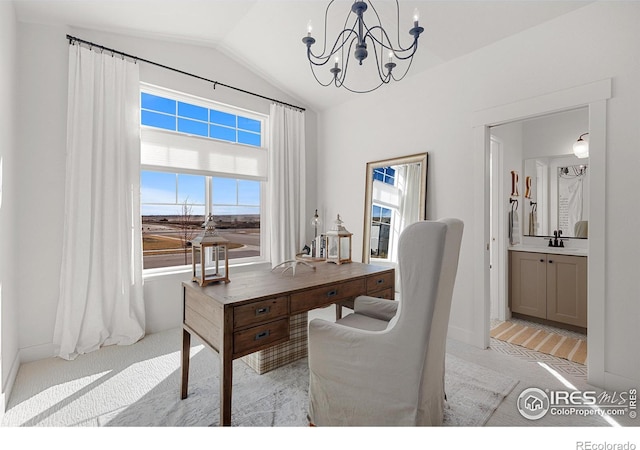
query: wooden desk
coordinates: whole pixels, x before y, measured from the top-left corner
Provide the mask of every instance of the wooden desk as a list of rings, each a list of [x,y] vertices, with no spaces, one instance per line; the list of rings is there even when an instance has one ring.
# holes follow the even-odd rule
[[[243,356],[289,340],[289,317],[314,309],[350,301],[359,295],[368,295],[390,299],[394,298],[395,269],[358,263],[336,264],[321,262],[315,264],[316,270],[305,267],[298,267],[294,278],[290,270],[286,272],[265,270],[242,273],[232,275],[230,283],[210,285],[201,287],[196,282],[183,282],[183,342],[181,354],[182,381],[181,388],[181,399],[187,398],[191,332],[195,334],[220,355],[220,425],[231,425],[232,385],[232,361]]]

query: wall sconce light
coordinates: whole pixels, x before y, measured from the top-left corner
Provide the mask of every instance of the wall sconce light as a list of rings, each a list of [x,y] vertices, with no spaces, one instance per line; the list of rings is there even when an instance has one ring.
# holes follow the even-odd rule
[[[588,133],[583,133],[573,145],[573,151],[576,157],[581,158],[585,158],[589,157],[589,143],[583,139],[583,136],[590,134]]]

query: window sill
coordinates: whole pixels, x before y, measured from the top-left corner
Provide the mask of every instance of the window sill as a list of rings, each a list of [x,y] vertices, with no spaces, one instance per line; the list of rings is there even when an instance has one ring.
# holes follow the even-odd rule
[[[143,280],[147,281],[175,276],[191,276],[192,266],[188,266],[178,266],[166,268],[148,269],[143,269]],[[229,271],[232,278],[233,273],[240,273],[252,270],[258,270],[266,268],[271,268],[271,263],[267,261],[252,261],[248,262],[244,262],[234,263],[230,262],[229,267]]]

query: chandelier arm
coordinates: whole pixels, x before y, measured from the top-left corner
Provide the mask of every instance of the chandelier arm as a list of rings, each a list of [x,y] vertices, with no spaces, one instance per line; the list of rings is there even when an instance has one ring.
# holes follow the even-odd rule
[[[322,86],[325,87],[327,87],[332,84],[334,80],[332,79],[328,82],[326,84],[320,81],[317,76],[313,67],[313,65],[310,65],[312,74],[317,82]]]
[[[369,4],[370,6],[376,16],[377,20],[377,25],[371,28],[368,28],[365,23],[365,27],[367,28],[367,36],[373,29],[380,28],[382,32],[385,36],[389,45],[388,47],[382,42],[376,39],[376,37],[371,34],[372,39],[382,45],[389,50],[393,51],[394,53],[399,52],[404,52],[411,49],[414,44],[413,44],[406,48],[403,47],[400,42],[400,13],[399,2],[400,1],[396,0],[396,23],[397,41],[398,49],[394,48],[389,37],[386,32],[382,26],[381,20],[376,8],[370,0]],[[415,37],[414,42],[415,44]]]
[[[348,57],[343,59],[343,66],[342,73],[339,77],[335,77],[336,85],[337,86],[339,87],[344,85],[344,80],[346,79],[346,75],[348,71],[350,58],[347,56]],[[357,40],[355,38],[351,40],[347,51],[347,55],[350,55],[355,41]],[[338,86],[338,82],[339,80],[339,84]]]
[[[357,38],[357,33],[352,29],[344,29],[339,35],[332,47],[330,53],[326,54],[325,55],[326,49],[322,52],[324,53],[318,55],[314,54],[308,46],[308,53],[307,51],[308,59],[315,65],[323,65],[327,63],[334,55],[344,47],[347,41],[353,42],[353,40]],[[352,34],[356,33],[356,35],[350,38],[342,38],[342,42],[340,45],[341,36],[345,34]],[[316,61],[313,61],[311,57],[315,58]]]
[[[336,0],[331,0],[327,6],[325,10],[324,30],[323,49],[321,55],[325,55],[324,54],[326,50],[327,39],[327,35],[328,15],[329,9],[334,2]]]
[[[379,57],[378,53],[378,49],[376,45],[372,45],[376,62],[376,66],[380,80],[386,85],[390,80],[390,71],[385,75],[383,70],[384,64],[384,54]]]
[[[365,38],[369,37],[373,42],[378,44],[389,50],[393,51],[395,56],[399,59],[408,59],[412,57],[415,53],[417,48],[417,36],[413,42],[410,46],[405,48],[400,45],[400,42],[398,42],[398,49],[394,48],[392,44],[386,31],[381,26],[375,26],[371,28],[367,28],[367,32]],[[388,45],[383,41],[379,40],[371,31],[375,30],[375,29],[379,28],[386,39]],[[403,56],[398,56],[408,51],[413,51],[410,55],[402,57]]]
[[[408,64],[403,74],[398,78],[396,78],[392,73],[392,77],[394,81],[400,81],[405,78],[405,77],[408,73],[411,67],[413,60],[414,59],[411,59]]]
[[[344,84],[341,84],[340,87],[342,87],[347,90],[353,93],[363,94],[364,93],[368,93],[372,92],[380,87],[384,84],[386,83],[382,82],[381,83],[374,87],[370,89],[361,91],[359,90],[355,90],[350,88]]]

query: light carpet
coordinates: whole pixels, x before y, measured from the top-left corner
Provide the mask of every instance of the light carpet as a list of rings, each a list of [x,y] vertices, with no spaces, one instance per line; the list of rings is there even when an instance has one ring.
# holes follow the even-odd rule
[[[587,340],[563,335],[549,331],[533,326],[527,326],[522,324],[505,321],[492,328],[490,334],[493,338],[529,349],[575,362],[581,364],[585,364],[587,356]]]
[[[179,398],[181,329],[149,335],[135,345],[106,347],[71,361],[54,358],[21,365],[2,426],[209,426],[219,423],[219,404],[218,356],[193,339],[189,395],[184,401]],[[240,360],[234,361],[234,375],[232,425],[237,426],[307,426],[308,396],[308,362],[305,358],[260,376]],[[518,382],[507,376],[449,354],[446,360],[445,384],[448,400],[444,421],[444,426],[482,426]]]

